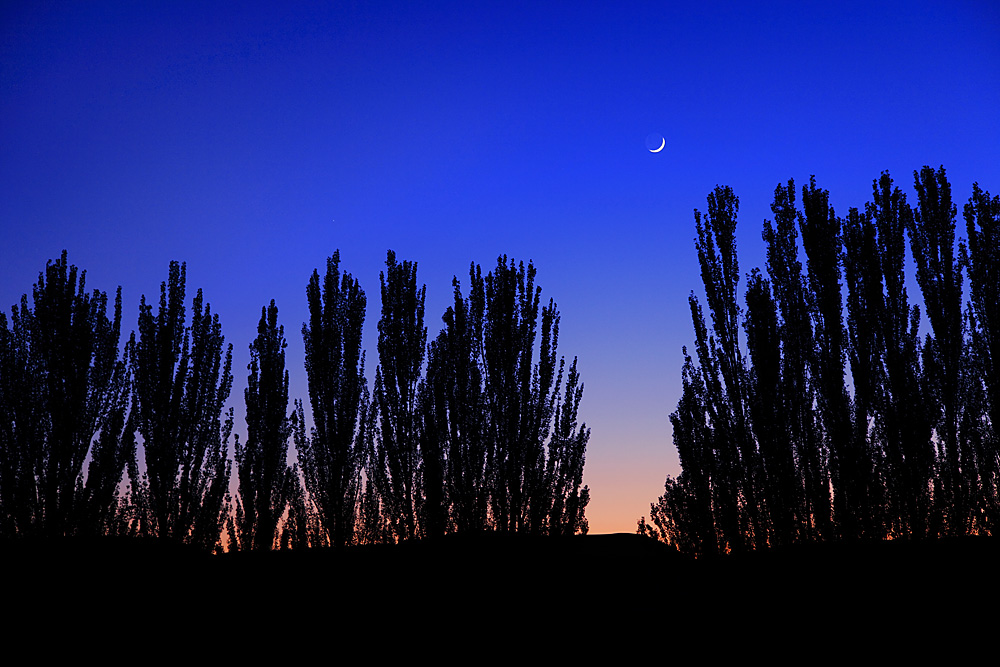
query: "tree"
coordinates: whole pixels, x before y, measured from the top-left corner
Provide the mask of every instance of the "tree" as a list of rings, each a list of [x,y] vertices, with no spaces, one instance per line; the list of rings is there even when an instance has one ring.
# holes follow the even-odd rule
[[[559,534],[586,532],[584,510],[589,498],[589,488],[581,488],[584,453],[590,430],[575,420],[583,385],[577,387],[576,359],[571,366],[565,392],[562,387],[564,359],[556,365],[559,315],[552,299],[542,310],[539,362],[532,363],[537,328],[541,289],[534,286],[535,269],[532,263],[516,265],[505,256],[498,258],[497,267],[479,284],[485,288],[482,343],[488,431],[487,465],[490,470],[492,519],[496,528],[502,531]]]
[[[747,309],[744,323],[750,360],[748,372],[748,393],[750,416],[759,449],[763,473],[762,494],[770,532],[769,543],[778,546],[798,541],[803,518],[800,514],[802,492],[800,487],[794,447],[790,437],[791,424],[785,409],[789,402],[782,379],[782,346],[777,308],[771,292],[770,284],[757,268],[749,275],[746,296]]]
[[[813,327],[815,351],[811,358],[811,373],[816,391],[817,407],[829,454],[834,517],[842,537],[859,538],[864,532],[861,517],[869,516],[868,480],[871,474],[866,468],[870,458],[853,438],[849,399],[844,380],[845,347],[841,287],[841,221],[829,205],[829,192],[816,187],[813,176],[808,186],[802,189],[804,214],[797,215],[806,257]]]
[[[871,219],[874,230],[874,248],[855,248],[856,243],[847,243],[847,272],[862,271],[868,274],[864,309],[849,304],[849,327],[866,318],[874,329],[878,358],[870,360],[874,395],[869,399],[855,386],[856,398],[871,402],[873,413],[873,454],[880,454],[886,506],[883,530],[894,537],[925,537],[929,528],[930,486],[934,473],[935,455],[931,441],[932,422],[920,364],[919,306],[910,306],[906,287],[904,230],[911,225],[912,210],[907,204],[905,194],[895,187],[889,174],[884,172],[873,184],[873,201],[865,205],[865,216]],[[870,364],[859,358],[859,366]],[[855,266],[861,260],[866,268]]]
[[[683,551],[712,556],[717,555],[726,539],[724,532],[726,526],[717,521],[714,497],[715,485],[725,477],[719,473],[715,451],[714,434],[709,421],[704,376],[684,347],[684,363],[682,371],[682,394],[675,411],[669,417],[683,472],[675,479],[667,477],[665,491],[656,504],[651,504],[651,518],[657,530],[646,530],[640,524],[640,531],[650,534]],[[703,322],[700,307],[692,296],[689,300],[694,322]]]
[[[463,297],[457,277],[453,282],[455,303],[443,315],[445,327],[429,347],[427,378],[419,399],[425,437],[424,461],[436,460],[442,468],[451,529],[461,532],[487,529],[540,534],[570,534],[587,531],[585,512],[590,490],[581,484],[589,430],[576,420],[583,390],[575,359],[566,373],[565,360],[557,357],[559,313],[552,299],[539,313],[541,289],[534,286],[534,265],[515,264],[500,256],[496,269],[484,278],[479,265],[470,265],[470,297]],[[429,499],[434,488],[429,475],[424,478]],[[534,360],[540,314],[539,360]]]
[[[851,370],[854,393],[851,416],[850,448],[841,447],[839,472],[842,480],[850,479],[853,467],[855,489],[843,489],[860,503],[852,508],[849,497],[842,497],[837,503],[843,517],[846,509],[854,509],[854,514],[846,518],[851,522],[851,526],[841,526],[841,535],[857,536],[860,532],[870,537],[884,534],[886,493],[876,478],[884,471],[883,450],[869,423],[879,411],[885,375],[882,364],[885,352],[885,339],[881,326],[885,320],[882,269],[877,249],[876,230],[870,213],[861,213],[855,208],[850,208],[843,227],[844,265],[847,288],[847,333],[846,348]],[[854,455],[845,461],[844,453]]]
[[[361,488],[361,475],[369,418],[369,402],[361,343],[366,304],[365,295],[358,282],[347,273],[340,274],[338,250],[328,261],[323,283],[315,269],[307,287],[310,321],[303,325],[305,361],[314,425],[308,437],[303,429],[297,430],[296,445],[306,490],[318,514],[326,539],[335,547],[353,543]],[[303,405],[299,401],[297,411],[299,424],[304,424]]]
[[[975,410],[969,425],[986,422],[979,437],[976,456],[979,469],[976,514],[981,517],[977,530],[991,531],[1000,520],[1000,499],[997,494],[997,487],[1000,482],[1000,383],[1000,196],[992,198],[975,183],[969,202],[963,207],[969,244],[961,246],[961,260],[968,271],[970,290],[970,303],[967,317],[971,340],[970,351],[973,366],[969,382],[983,397],[985,420],[977,420]]]
[[[710,331],[696,297],[689,298],[698,363],[684,349],[683,390],[677,409],[670,417],[683,472],[667,480],[663,495],[650,508],[650,523],[639,521],[639,531],[701,556],[736,548],[832,539],[926,538],[944,534],[991,533],[997,520],[1000,465],[995,426],[995,337],[1000,291],[996,249],[1000,246],[1000,198],[991,199],[976,186],[965,210],[970,247],[959,242],[959,261],[955,262],[954,208],[944,171],[925,168],[914,176],[920,205],[913,210],[886,172],[873,185],[874,200],[840,220],[813,179],[803,191],[804,213],[795,211],[793,182],[777,188],[772,208],[776,223],[764,222],[769,281],[755,268],[748,277],[744,326],[750,363],[745,369],[729,325],[741,316],[735,302],[735,254],[725,205],[717,187],[704,223],[696,212],[697,248],[713,323]],[[933,334],[919,343],[920,309],[907,301],[904,230],[909,230],[911,247]],[[752,428],[743,446],[738,426],[737,393]],[[962,267],[969,269],[971,300],[962,317]],[[805,276],[798,258],[797,231],[801,231],[808,266]],[[853,399],[844,380],[844,359],[850,360]],[[842,307],[841,276],[846,280],[847,327]]]
[[[697,556],[716,555],[717,551],[714,546],[704,541],[699,533],[709,525],[693,515],[692,503],[699,498],[690,486],[690,479],[683,471],[676,479],[668,475],[665,482],[664,494],[659,497],[657,503],[652,503],[650,507],[651,525],[646,523],[645,517],[641,517],[638,523],[638,533],[663,542],[681,552],[693,554]],[[714,530],[709,533],[714,535]]]
[[[908,220],[911,247],[917,270],[917,280],[922,292],[933,335],[928,335],[924,348],[924,364],[927,384],[933,397],[933,405],[940,415],[934,424],[941,439],[939,458],[942,466],[941,487],[937,495],[939,510],[948,514],[939,519],[944,522],[943,529],[952,534],[964,534],[969,519],[968,492],[963,477],[959,424],[961,419],[960,380],[963,345],[962,289],[963,285],[962,267],[955,258],[955,222],[957,211],[951,199],[951,189],[942,166],[937,172],[925,165],[919,173],[914,171],[914,182],[918,197],[918,206]]]
[[[577,369],[577,358],[575,357],[569,368],[563,395],[557,402],[553,419],[552,433],[547,452],[546,478],[550,501],[546,499],[544,508],[546,516],[540,516],[539,521],[543,522],[549,535],[572,535],[579,532],[586,533],[589,527],[585,515],[585,509],[589,502],[589,487],[582,486],[586,444],[589,440],[590,430],[576,419],[583,393],[583,387]],[[560,359],[560,377],[562,373],[563,363]]]
[[[766,530],[761,522],[758,488],[758,456],[747,419],[746,370],[739,344],[739,323],[741,311],[737,297],[739,269],[735,237],[739,200],[730,188],[717,186],[707,199],[707,211],[704,216],[696,209],[694,214],[697,236],[695,240],[704,288],[711,315],[712,329],[708,331],[695,296],[690,297],[699,361],[703,373],[708,420],[713,432],[713,442],[720,458],[713,491],[714,502],[719,509],[725,547],[737,551],[752,547],[754,539],[766,540]]]
[[[250,346],[251,362],[249,366],[248,386],[245,392],[247,432],[247,441],[244,447],[236,439],[235,452],[239,484],[235,508],[235,521],[230,527],[230,542],[235,548],[260,551],[272,549],[279,537],[279,522],[299,481],[293,469],[287,465],[287,450],[292,428],[288,413],[288,373],[285,369],[285,341],[282,327],[277,324],[278,310],[273,299],[268,307],[262,308],[257,337]]]
[[[118,358],[121,317],[121,288],[116,293],[113,320],[107,317],[107,294],[102,292],[85,293],[85,273],[68,264],[65,250],[59,260],[48,263],[33,290],[33,308],[23,295],[19,309],[13,308],[10,329],[5,315],[0,314],[0,536],[104,534],[117,532],[118,489],[127,461],[134,457],[135,444],[129,409],[130,388],[126,358]],[[86,476],[83,470],[89,456]]]
[[[161,283],[159,309],[155,316],[143,295],[140,305],[138,341],[133,333],[129,345],[134,376],[138,432],[142,435],[146,474],[140,478],[137,468],[130,470],[138,507],[138,532],[188,543],[210,550],[218,547],[227,511],[224,503],[228,490],[231,464],[227,456],[227,443],[233,427],[232,409],[223,417],[223,409],[232,387],[232,345],[223,350],[224,340],[218,316],[212,314],[199,289],[192,303],[193,316],[190,326],[185,327],[185,291],[186,265],[171,261],[168,282]]]
[[[784,482],[796,488],[788,490],[789,496],[802,498],[802,506],[798,513],[804,520],[803,535],[809,539],[821,538],[829,533],[832,524],[829,479],[828,451],[820,435],[814,411],[815,386],[809,370],[814,367],[815,342],[810,315],[810,293],[802,274],[802,268],[798,256],[794,181],[789,180],[787,186],[777,186],[771,208],[775,217],[774,224],[765,220],[763,238],[767,247],[767,270],[772,282],[774,297],[780,317],[779,327],[782,349],[781,374],[781,395],[785,401],[784,410],[788,425],[787,436],[799,465],[797,476]]]
[[[482,349],[484,294],[480,268],[474,265],[470,270],[471,286],[469,298],[463,298],[457,277],[453,279],[454,304],[443,315],[444,328],[428,347],[426,381],[420,395],[420,410],[425,447],[423,455],[425,461],[433,457],[443,472],[443,492],[437,493],[431,479],[426,480],[427,495],[442,497],[448,514],[448,530],[467,532],[485,530],[489,524],[490,489],[487,462],[488,437],[486,400],[482,374]]]
[[[422,458],[418,395],[428,330],[423,326],[425,287],[417,288],[416,265],[406,261],[397,264],[394,252],[388,251],[385,272],[380,273],[382,313],[378,326],[379,334],[378,346],[380,365],[376,370],[373,404],[377,426],[373,434],[370,464],[366,472],[382,500],[383,508],[396,540],[412,539],[425,532],[444,533],[444,522],[440,516],[442,480],[439,457]],[[424,508],[424,476],[434,480],[428,490],[433,507]],[[433,525],[429,532],[421,515]]]

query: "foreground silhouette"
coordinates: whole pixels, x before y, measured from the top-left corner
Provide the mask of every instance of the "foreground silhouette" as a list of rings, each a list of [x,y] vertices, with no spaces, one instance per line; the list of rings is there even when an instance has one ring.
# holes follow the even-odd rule
[[[397,544],[209,555],[188,545],[151,539],[77,538],[26,540],[0,545],[0,565],[13,576],[5,592],[6,609],[23,610],[13,624],[42,618],[54,632],[95,620],[114,619],[116,631],[135,631],[145,639],[153,628],[213,634],[224,628],[238,636],[248,628],[288,628],[283,650],[296,654],[311,650],[318,638],[376,635],[380,651],[411,651],[418,642],[443,641],[448,652],[474,640],[477,650],[524,651],[522,643],[496,637],[524,633],[539,638],[549,631],[579,646],[622,629],[658,646],[667,641],[676,650],[743,651],[739,638],[745,636],[770,651],[831,641],[847,647],[870,641],[904,650],[915,630],[933,622],[936,637],[948,637],[948,624],[969,621],[985,613],[981,600],[997,590],[1000,547],[995,538],[946,538],[937,542],[879,542],[864,544],[803,544],[746,554],[694,559],[641,535],[534,536],[522,534],[468,533]]]
[[[998,429],[1000,334],[1000,200],[975,186],[964,212],[969,243],[954,244],[956,213],[944,169],[924,168],[913,175],[919,202],[912,210],[887,173],[873,183],[873,201],[840,219],[813,180],[802,189],[803,211],[796,210],[794,183],[776,188],[773,206],[774,222],[764,222],[768,279],[756,268],[749,274],[743,311],[737,292],[740,278],[735,239],[738,200],[730,188],[718,187],[708,196],[708,214],[695,213],[698,254],[710,317],[709,323],[695,294],[689,298],[696,339],[694,357],[684,350],[683,394],[670,420],[683,472],[666,480],[665,491],[638,529],[684,552],[703,556],[809,542],[836,540],[916,539],[994,533],[1000,516],[1000,433]],[[906,288],[904,231],[908,236],[931,333],[920,339],[921,308],[909,302]],[[963,313],[963,269],[968,272],[972,296]],[[846,278],[846,320],[842,311],[842,277]]]
[[[0,537],[126,536],[172,540],[209,552],[389,543],[461,532],[505,531],[547,535],[586,533],[589,490],[582,482],[589,431],[577,418],[584,388],[575,364],[557,355],[559,314],[553,299],[543,305],[533,266],[499,257],[492,272],[471,264],[467,297],[453,279],[454,303],[444,312],[442,332],[428,344],[424,316],[424,286],[418,287],[415,263],[398,261],[390,250],[381,277],[382,304],[374,394],[369,394],[361,345],[367,297],[356,279],[340,269],[339,251],[328,259],[324,276],[314,270],[306,288],[310,320],[302,326],[312,426],[299,399],[290,415],[284,333],[274,301],[262,309],[245,389],[247,440],[234,439],[237,485],[232,495],[229,443],[234,425],[232,408],[225,409],[233,386],[232,345],[225,342],[220,321],[199,291],[186,308],[186,264],[171,261],[156,309],[142,296],[137,327],[120,358],[121,290],[109,320],[105,292],[84,293],[84,274],[62,260],[49,263],[34,289],[31,307],[26,294],[10,322],[0,313]],[[289,440],[294,439],[298,465],[289,465]]]

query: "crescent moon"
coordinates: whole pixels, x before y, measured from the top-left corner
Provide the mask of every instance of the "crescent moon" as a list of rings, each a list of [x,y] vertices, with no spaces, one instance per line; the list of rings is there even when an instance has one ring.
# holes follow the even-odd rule
[[[655,149],[650,149],[651,154],[652,153],[657,153],[661,151],[662,151],[665,146],[665,138],[662,138],[662,142],[660,147],[654,150]]]

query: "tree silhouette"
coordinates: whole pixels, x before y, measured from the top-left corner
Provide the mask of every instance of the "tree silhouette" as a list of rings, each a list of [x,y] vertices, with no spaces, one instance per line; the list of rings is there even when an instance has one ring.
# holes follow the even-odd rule
[[[575,356],[568,372],[563,396],[557,402],[553,418],[552,433],[548,446],[545,478],[548,492],[544,507],[547,515],[539,518],[549,535],[570,535],[587,532],[589,526],[584,514],[589,501],[589,487],[582,486],[586,447],[591,431],[582,423],[578,422],[578,412],[584,389],[577,368],[577,360]],[[560,372],[564,365],[560,358]]]
[[[472,286],[469,299],[462,296],[458,278],[453,279],[454,304],[443,315],[444,328],[429,346],[425,388],[419,399],[426,445],[424,459],[434,456],[443,462],[445,503],[449,510],[449,529],[464,532],[483,530],[489,525],[489,472],[487,466],[487,415],[482,373],[482,348],[484,297],[481,272],[474,264],[470,271]],[[426,487],[431,492],[429,479]]]
[[[85,293],[85,273],[68,264],[65,250],[59,260],[48,263],[33,290],[33,308],[24,294],[19,307],[12,308],[11,326],[0,313],[0,536],[105,534],[118,532],[118,487],[127,462],[134,457],[135,442],[129,408],[130,387],[126,359],[120,359],[121,289],[117,289],[113,320],[107,317],[107,294],[102,292]],[[86,477],[82,471],[89,456]]]
[[[930,484],[934,474],[935,456],[931,441],[931,424],[920,369],[919,307],[909,305],[905,274],[905,248],[904,231],[912,217],[912,210],[907,204],[905,194],[894,186],[888,172],[873,183],[873,201],[866,205],[864,219],[870,219],[873,227],[864,233],[868,241],[858,239],[859,230],[851,229],[845,237],[845,264],[850,284],[862,279],[869,285],[861,295],[858,284],[849,285],[849,330],[872,329],[871,357],[852,359],[852,373],[855,378],[855,403],[871,404],[873,423],[871,449],[874,463],[883,482],[883,532],[898,537],[925,537],[929,529],[931,499]],[[865,385],[857,377],[871,374],[871,396],[858,388]],[[862,345],[852,338],[852,354],[856,356]]]
[[[366,473],[375,486],[396,540],[411,539],[423,533],[443,534],[445,526],[441,494],[443,478],[439,457],[422,458],[418,395],[428,330],[423,326],[425,287],[417,288],[415,264],[408,262],[397,263],[394,252],[388,251],[385,272],[380,273],[382,313],[378,326],[379,334],[378,346],[380,365],[376,370],[373,404],[377,426],[373,433],[370,463]],[[430,496],[424,509],[424,476],[432,480],[427,491]],[[424,527],[425,522],[432,524],[433,528]]]
[[[974,367],[969,374],[970,384],[982,392],[987,420],[969,420],[984,431],[978,438],[976,457],[979,467],[976,515],[979,524],[974,528],[991,532],[1000,520],[1000,500],[997,493],[997,486],[1000,481],[1000,363],[1000,197],[995,196],[991,199],[976,183],[973,187],[973,194],[964,209],[969,246],[962,248],[962,260],[968,271],[970,287],[970,304],[968,318]]]
[[[483,359],[489,441],[487,460],[491,482],[491,513],[496,528],[502,531],[569,534],[585,529],[583,510],[589,498],[588,488],[581,489],[584,449],[590,432],[576,424],[577,390],[576,360],[571,366],[565,394],[561,387],[565,360],[556,365],[559,316],[552,299],[542,310],[539,361],[532,363],[537,328],[541,289],[534,286],[535,269],[532,264],[507,265],[505,256],[498,259],[497,268],[484,279]],[[557,506],[569,511],[552,513]],[[554,419],[557,430],[552,433]]]
[[[361,342],[366,303],[365,295],[358,282],[347,273],[340,274],[338,250],[327,261],[326,273],[321,284],[318,272],[314,270],[307,288],[310,319],[303,327],[305,361],[314,426],[307,437],[304,426],[296,430],[296,445],[306,490],[318,514],[326,539],[335,547],[353,543],[361,489],[361,475],[368,424],[369,403]],[[298,424],[305,425],[302,404],[297,402]]]
[[[841,222],[828,202],[829,192],[816,188],[814,176],[802,191],[804,214],[797,215],[806,257],[815,350],[811,357],[811,374],[816,392],[817,410],[829,457],[834,516],[842,537],[860,537],[863,531],[860,518],[868,515],[868,472],[865,452],[852,437],[850,403],[844,380],[845,347],[841,287]]]
[[[844,271],[847,287],[847,331],[846,346],[854,392],[851,414],[850,436],[838,453],[840,486],[845,496],[836,504],[841,517],[850,522],[842,534],[851,537],[880,535],[884,531],[886,494],[878,476],[885,471],[884,452],[869,422],[878,416],[885,374],[881,364],[885,354],[885,339],[882,328],[886,311],[881,267],[877,247],[876,229],[870,215],[851,207],[843,225]],[[857,504],[852,506],[847,497],[851,497]]]
[[[815,342],[810,315],[810,293],[802,274],[802,268],[798,256],[794,182],[790,179],[787,185],[776,188],[771,208],[775,217],[774,224],[765,221],[763,237],[767,247],[767,271],[770,276],[780,317],[779,331],[782,343],[781,384],[788,429],[786,434],[800,467],[796,477],[782,482],[792,486],[788,494],[802,500],[796,514],[803,519],[803,532],[812,540],[828,534],[831,526],[831,508],[829,479],[828,452],[820,435],[814,411],[815,386],[809,370],[814,367]]]
[[[146,473],[141,477],[134,465],[130,472],[138,511],[138,532],[192,544],[208,550],[218,547],[226,515],[225,503],[231,464],[227,457],[227,442],[233,426],[232,409],[223,417],[223,408],[232,387],[232,345],[223,350],[224,341],[218,316],[212,314],[199,289],[192,302],[193,316],[190,326],[185,327],[185,264],[170,262],[168,282],[161,283],[159,309],[155,316],[143,295],[140,305],[138,341],[133,333],[129,346],[135,382],[136,423],[142,437]]]
[[[230,498],[227,443],[233,427],[233,410],[223,413],[232,385],[232,347],[226,347],[220,323],[198,290],[186,323],[186,265],[171,261],[156,312],[142,296],[137,327],[119,360],[120,291],[113,324],[106,316],[106,294],[87,295],[65,259],[50,265],[35,290],[35,309],[15,309],[12,328],[0,317],[0,535],[125,534],[162,538],[218,552],[224,528],[232,551],[376,543],[483,530],[558,535],[586,532],[589,491],[582,480],[589,429],[577,419],[584,389],[575,358],[569,365],[557,354],[560,315],[553,300],[543,305],[533,266],[501,258],[487,276],[473,263],[468,299],[454,279],[454,305],[445,311],[443,331],[428,345],[424,320],[425,287],[417,288],[415,263],[398,262],[390,250],[381,278],[382,310],[374,398],[369,404],[361,343],[366,300],[357,280],[339,270],[339,251],[329,258],[323,281],[315,270],[306,289],[311,318],[302,326],[314,427],[308,432],[301,400],[289,416],[284,334],[274,301],[262,310],[256,338],[251,345],[246,403],[247,439],[234,441],[238,480],[235,498]],[[286,465],[289,436],[296,442],[300,468]],[[120,500],[117,487],[127,469],[132,489]],[[142,457],[137,456],[137,433],[141,437]]]
[[[245,392],[247,432],[247,441],[244,447],[236,439],[235,454],[239,482],[234,521],[230,527],[230,544],[244,550],[271,550],[279,537],[279,522],[288,505],[295,486],[299,485],[297,471],[288,466],[286,461],[288,444],[292,429],[288,413],[288,373],[285,369],[285,341],[282,327],[277,324],[278,310],[273,299],[268,307],[262,308],[257,337],[250,346],[251,361],[249,367],[248,386]]]
[[[696,296],[690,298],[697,362],[684,349],[683,392],[671,420],[682,473],[666,480],[664,494],[650,507],[650,523],[641,518],[638,530],[698,555],[802,541],[845,539],[917,538],[992,532],[997,517],[1000,462],[995,426],[997,301],[1000,201],[975,187],[965,211],[970,246],[959,242],[959,260],[955,259],[955,211],[944,170],[925,167],[914,177],[920,205],[913,210],[886,172],[873,185],[873,201],[839,219],[813,178],[803,192],[804,212],[796,212],[794,184],[778,185],[772,207],[775,219],[764,227],[769,280],[756,268],[749,274],[743,323],[750,363],[745,365],[733,329],[741,314],[736,305],[735,198],[727,188],[715,188],[705,218],[696,211],[696,249],[713,322],[709,330]],[[909,304],[905,282],[905,231],[909,231],[911,247],[933,334],[919,342],[920,309]],[[969,269],[971,300],[962,317],[962,267]],[[803,275],[796,239],[801,232],[808,271]],[[845,381],[845,360],[850,361],[852,397]],[[846,327],[845,322],[841,277],[846,283]]]
[[[747,309],[744,324],[750,361],[748,372],[748,394],[751,419],[759,448],[763,474],[762,493],[770,533],[769,544],[786,545],[798,540],[803,519],[801,515],[802,493],[791,434],[791,422],[785,407],[792,401],[785,393],[787,389],[782,378],[782,343],[777,307],[771,292],[770,284],[757,268],[749,275],[746,295]]]
[[[735,236],[739,200],[729,187],[717,187],[707,198],[707,211],[704,217],[698,209],[694,212],[697,235],[695,243],[713,327],[709,334],[693,293],[691,299],[699,360],[705,381],[707,416],[713,432],[714,445],[721,460],[717,474],[718,484],[714,492],[714,503],[719,507],[722,531],[727,548],[739,551],[752,546],[754,535],[765,536],[758,510],[757,474],[758,461],[746,414],[746,372],[738,338],[740,311],[737,295],[739,272]]]
[[[962,296],[962,268],[955,258],[955,220],[957,211],[951,199],[951,190],[942,166],[937,172],[926,166],[914,176],[919,203],[912,217],[908,218],[911,248],[917,269],[916,277],[922,292],[933,335],[928,335],[924,347],[925,382],[932,397],[932,405],[939,415],[934,424],[941,440],[938,457],[943,468],[937,493],[939,513],[946,511],[948,516],[938,516],[945,531],[952,534],[964,534],[969,517],[968,493],[962,471],[962,449],[959,430],[961,403],[959,390],[963,347]]]
[[[419,399],[426,445],[424,460],[442,461],[451,528],[460,532],[494,529],[499,531],[556,534],[586,532],[585,508],[589,501],[589,489],[581,483],[589,430],[576,420],[583,389],[574,360],[567,372],[564,359],[557,359],[559,314],[552,300],[539,311],[541,289],[534,286],[535,266],[511,263],[500,256],[496,269],[484,278],[480,266],[470,265],[470,297],[463,297],[457,277],[454,281],[454,303],[443,315],[445,327],[429,347],[427,378]],[[430,477],[426,477],[427,495],[431,494]],[[536,338],[540,357],[534,362]],[[538,340],[539,314],[541,318],[541,336]]]

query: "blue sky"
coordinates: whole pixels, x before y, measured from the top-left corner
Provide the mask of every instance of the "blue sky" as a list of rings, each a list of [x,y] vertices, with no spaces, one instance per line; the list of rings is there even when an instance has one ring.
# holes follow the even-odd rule
[[[777,183],[816,177],[840,215],[868,200],[873,179],[886,169],[912,197],[912,170],[945,165],[960,208],[975,181],[993,194],[1000,193],[1000,11],[993,2],[955,2],[721,3],[294,3],[77,3],[5,2],[0,11],[0,304],[8,311],[64,247],[95,289],[123,288],[127,331],[134,329],[140,294],[155,299],[171,259],[187,261],[189,296],[201,286],[235,348],[233,405],[240,415],[248,352],[262,305],[275,298],[286,331],[293,395],[307,399],[301,337],[307,278],[335,249],[369,296],[366,342],[370,375],[375,371],[379,281],[387,248],[418,264],[418,280],[427,284],[428,335],[435,336],[456,274],[466,287],[470,261],[491,269],[500,254],[535,263],[544,298],[554,297],[561,311],[560,352],[577,357],[586,388],[580,414],[592,429],[586,468],[592,531],[630,531],[662,489],[663,477],[678,472],[667,420],[680,392],[681,346],[692,342],[687,296],[699,288],[692,213],[716,184],[731,185],[740,198],[741,271],[763,264],[760,229]],[[661,153],[647,152],[644,138],[655,131],[667,140]]]

